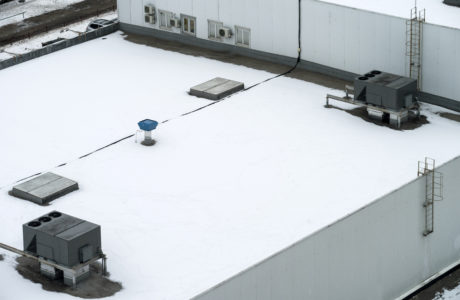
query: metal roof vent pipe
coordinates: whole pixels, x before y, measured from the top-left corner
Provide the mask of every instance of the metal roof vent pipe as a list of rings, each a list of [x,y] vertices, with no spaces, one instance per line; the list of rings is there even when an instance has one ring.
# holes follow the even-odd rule
[[[147,146],[153,146],[156,142],[152,137],[152,131],[155,130],[158,125],[158,122],[150,119],[146,119],[137,123],[140,129],[136,133],[136,143],[137,141],[137,134],[140,132],[144,132],[144,139],[141,143],[142,145]]]

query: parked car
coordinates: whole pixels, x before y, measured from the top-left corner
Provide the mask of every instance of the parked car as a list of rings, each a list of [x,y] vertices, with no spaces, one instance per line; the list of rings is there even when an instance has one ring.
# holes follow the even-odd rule
[[[92,31],[115,23],[115,21],[113,20],[99,19],[97,19],[90,22],[86,29],[86,32]]]

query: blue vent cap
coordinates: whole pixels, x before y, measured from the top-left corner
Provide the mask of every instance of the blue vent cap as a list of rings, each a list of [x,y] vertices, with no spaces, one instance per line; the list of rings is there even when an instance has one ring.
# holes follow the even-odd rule
[[[153,120],[147,119],[144,120],[139,122],[138,121],[138,125],[141,130],[147,131],[151,131],[157,128],[158,122]]]

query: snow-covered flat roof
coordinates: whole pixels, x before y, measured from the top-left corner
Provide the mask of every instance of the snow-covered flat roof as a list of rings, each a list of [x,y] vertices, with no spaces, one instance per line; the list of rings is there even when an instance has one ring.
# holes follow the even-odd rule
[[[22,249],[22,224],[51,210],[57,210],[101,225],[103,250],[108,256],[111,279],[122,282],[124,288],[113,299],[183,299],[192,297],[308,235],[358,209],[415,177],[418,160],[428,156],[436,158],[438,165],[460,154],[459,123],[439,117],[426,105],[423,112],[431,123],[412,131],[398,131],[368,123],[343,111],[324,108],[326,93],[336,91],[296,79],[281,77],[235,95],[219,103],[185,116],[181,115],[211,102],[190,96],[186,92],[192,86],[218,76],[244,82],[248,86],[274,76],[269,73],[199,57],[189,56],[131,43],[117,33],[0,71],[2,86],[0,120],[1,155],[0,194],[2,225],[9,230],[0,230],[0,242]],[[79,182],[80,190],[52,202],[49,208],[11,197],[7,193],[15,181],[41,171],[51,171]],[[0,250],[7,257],[0,265],[0,278],[8,278],[8,285],[2,288],[2,295],[9,299],[71,299],[70,296],[44,291],[40,286],[22,278],[14,269],[13,255]],[[152,147],[142,146],[131,138],[82,159],[78,157],[135,132],[137,122],[146,118],[169,122],[160,124],[154,134],[157,144]],[[69,164],[59,168],[54,167],[65,162]]]
[[[384,1],[378,0],[320,0],[322,1],[371,11],[401,17],[406,19],[410,18],[410,11],[415,5],[415,0],[388,0]],[[442,0],[417,0],[417,6],[419,10],[426,9],[426,22],[454,28],[460,28],[460,7],[451,6],[444,4]]]

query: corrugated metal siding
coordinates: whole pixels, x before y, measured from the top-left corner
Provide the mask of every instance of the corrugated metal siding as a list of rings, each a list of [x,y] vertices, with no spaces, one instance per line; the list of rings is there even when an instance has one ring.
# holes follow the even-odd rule
[[[425,238],[423,235],[425,215],[423,205],[425,198],[425,178],[420,178],[383,197],[374,203],[304,239],[286,249],[198,296],[194,300],[246,299],[250,300],[303,299],[328,300],[334,299],[379,300],[395,299],[438,272],[456,262],[460,259],[460,220],[457,215],[460,208],[460,201],[457,201],[460,190],[458,183],[460,179],[460,157],[437,169],[444,174],[444,200],[435,204],[435,232]]]
[[[427,92],[460,101],[460,30],[429,24],[424,24],[423,54],[423,60],[422,64],[423,68],[422,89]]]
[[[405,19],[314,0],[302,0],[302,59],[308,61],[353,73],[363,74],[375,68],[404,76],[408,76],[408,60],[406,54],[406,28]],[[298,39],[298,0],[283,1],[275,0],[210,0],[206,1],[196,0],[118,0],[120,22],[158,29],[158,24],[151,25],[144,22],[143,5],[152,3],[156,8],[173,12],[179,17],[181,13],[197,17],[197,38],[208,39],[208,19],[222,22],[233,29],[235,25],[251,28],[251,48],[261,51],[293,58],[297,57]],[[460,101],[460,30],[429,24],[425,24],[424,39],[423,80],[422,91]],[[235,44],[235,37],[221,41],[227,44]],[[179,33],[177,28],[174,32]]]
[[[131,0],[119,0],[117,1],[118,17],[120,22],[125,23],[131,23]]]
[[[373,69],[379,69],[388,72],[402,75],[406,75],[405,36],[405,20],[403,19],[374,13],[317,1],[303,1],[302,8],[302,59],[347,71],[360,74],[365,73]]]
[[[196,17],[197,29],[197,38],[208,39],[208,19],[223,22],[225,26],[231,27],[234,32],[234,25],[250,28],[251,32],[251,48],[257,50],[289,57],[297,57],[298,7],[298,0],[283,1],[275,0],[210,0],[206,1],[192,0],[173,1],[169,0],[119,0],[118,2],[121,22],[145,27],[159,29],[158,24],[151,25],[144,22],[143,5],[152,4],[158,9],[170,11],[177,15],[184,14]],[[224,39],[222,43],[235,44],[234,36],[230,39]],[[128,14],[129,7],[131,11],[129,19]],[[174,31],[178,33],[179,29]]]

